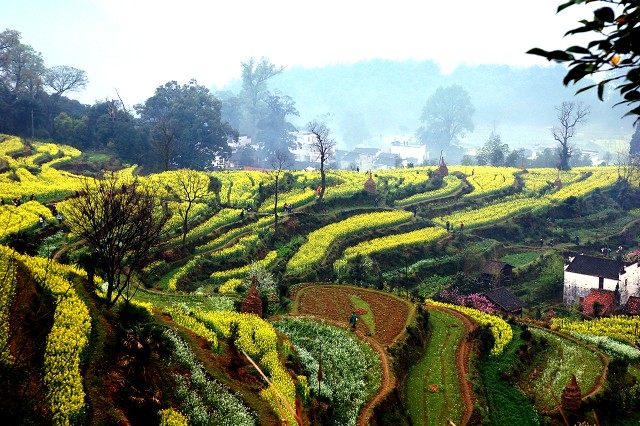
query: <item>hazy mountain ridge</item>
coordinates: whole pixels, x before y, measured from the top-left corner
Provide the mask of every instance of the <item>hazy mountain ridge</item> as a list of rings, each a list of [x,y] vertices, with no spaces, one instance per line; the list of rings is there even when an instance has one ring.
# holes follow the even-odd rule
[[[554,142],[549,129],[557,121],[554,107],[564,101],[582,101],[590,106],[592,111],[588,123],[579,130],[575,142],[584,145],[603,139],[628,141],[633,131],[631,118],[621,118],[626,111],[623,107],[611,108],[619,99],[616,92],[604,102],[600,102],[592,90],[575,97],[576,86],[564,87],[561,81],[567,71],[560,66],[518,68],[502,65],[461,66],[449,75],[440,74],[438,65],[430,61],[407,61],[372,60],[348,64],[339,64],[318,68],[291,68],[268,81],[269,89],[288,95],[295,101],[301,117],[291,117],[293,123],[301,128],[310,120],[323,113],[331,113],[332,119],[329,124],[342,149],[359,144],[375,144],[377,137],[395,135],[413,135],[421,124],[419,120],[424,104],[439,86],[460,85],[468,92],[476,111],[473,118],[476,129],[463,140],[464,145],[470,146],[483,144],[494,128],[501,134],[503,141],[513,147]],[[239,82],[235,82],[224,88],[239,92]]]

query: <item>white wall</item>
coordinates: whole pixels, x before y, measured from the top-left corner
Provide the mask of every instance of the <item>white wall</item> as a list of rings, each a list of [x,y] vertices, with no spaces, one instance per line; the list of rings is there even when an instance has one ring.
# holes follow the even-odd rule
[[[585,298],[592,289],[599,289],[599,277],[583,275],[565,271],[564,276],[563,302],[567,305],[572,305],[579,302],[580,297]],[[616,286],[619,282],[620,302],[621,305],[625,305],[630,296],[640,296],[640,266],[636,263],[625,268],[625,273],[621,275],[619,280],[608,279],[604,278],[602,289],[611,291],[615,291]]]
[[[564,271],[564,279],[563,302],[567,305],[572,305],[579,302],[581,297],[585,298],[592,289],[599,289],[599,277],[583,275]],[[618,281],[604,278],[603,290],[615,291],[615,288]]]

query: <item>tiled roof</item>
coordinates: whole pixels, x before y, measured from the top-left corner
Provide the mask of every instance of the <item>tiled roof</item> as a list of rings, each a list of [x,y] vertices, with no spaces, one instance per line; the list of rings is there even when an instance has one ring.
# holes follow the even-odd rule
[[[640,315],[640,297],[634,296],[630,296],[626,304],[625,309],[625,313],[629,315]]]
[[[483,293],[489,300],[499,306],[507,312],[511,312],[520,309],[524,306],[523,302],[512,292],[506,287],[502,287]]]
[[[500,273],[504,270],[505,267],[510,267],[512,270],[513,266],[504,262],[490,260],[485,263],[485,264],[481,272],[487,274],[492,274],[492,275]]]
[[[613,306],[615,302],[615,295],[613,291],[608,290],[592,289],[584,300],[582,305],[584,314],[592,316],[594,315],[593,306],[594,302],[599,302],[602,306],[600,313],[601,315],[606,313],[610,311]]]
[[[571,262],[566,269],[566,271],[583,275],[602,277],[609,279],[618,280],[619,278],[619,274],[626,264],[621,261],[606,258],[583,255],[577,255]]]

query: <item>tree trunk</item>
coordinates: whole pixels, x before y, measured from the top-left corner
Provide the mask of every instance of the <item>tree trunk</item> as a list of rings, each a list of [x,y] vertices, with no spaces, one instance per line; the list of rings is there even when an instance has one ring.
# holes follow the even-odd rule
[[[184,245],[186,241],[186,237],[188,230],[188,213],[190,210],[191,206],[191,202],[190,201],[185,212],[183,223],[183,231],[182,244]]]
[[[322,158],[321,163],[320,171],[321,173],[321,191],[319,195],[319,200],[323,200],[324,192],[325,194],[326,180],[326,176],[324,168],[324,161]]]
[[[565,141],[567,142],[561,143],[560,160],[560,170],[566,171],[569,170],[569,159],[570,155],[569,150],[568,141]]]
[[[275,180],[275,190],[274,217],[275,220],[274,225],[274,238],[277,233],[278,227],[278,210],[277,212],[278,206],[278,183],[279,179],[278,175],[276,175]]]

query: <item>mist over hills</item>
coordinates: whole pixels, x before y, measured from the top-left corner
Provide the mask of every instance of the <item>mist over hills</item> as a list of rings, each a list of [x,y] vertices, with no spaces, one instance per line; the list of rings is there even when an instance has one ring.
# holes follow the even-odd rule
[[[594,90],[575,96],[578,87],[565,87],[561,82],[567,70],[558,65],[518,68],[500,65],[460,66],[451,74],[443,75],[435,61],[406,61],[372,60],[348,64],[337,64],[320,68],[290,68],[268,81],[269,90],[289,95],[295,102],[301,117],[289,117],[293,124],[302,130],[306,123],[322,114],[331,113],[329,125],[341,149],[351,149],[355,146],[380,146],[392,136],[403,138],[412,137],[421,124],[419,119],[427,99],[441,86],[460,85],[469,93],[475,110],[473,118],[475,130],[460,141],[462,146],[470,149],[481,146],[487,140],[494,129],[511,148],[530,147],[537,144],[554,145],[549,128],[557,123],[555,106],[564,101],[581,101],[592,107],[587,123],[579,128],[574,140],[582,149],[619,150],[629,141],[633,131],[632,118],[621,118],[626,111],[623,106],[612,108],[619,99],[616,92],[610,92],[604,102],[599,101]],[[222,89],[239,93],[240,81],[235,81]],[[438,147],[429,147],[433,156]]]

